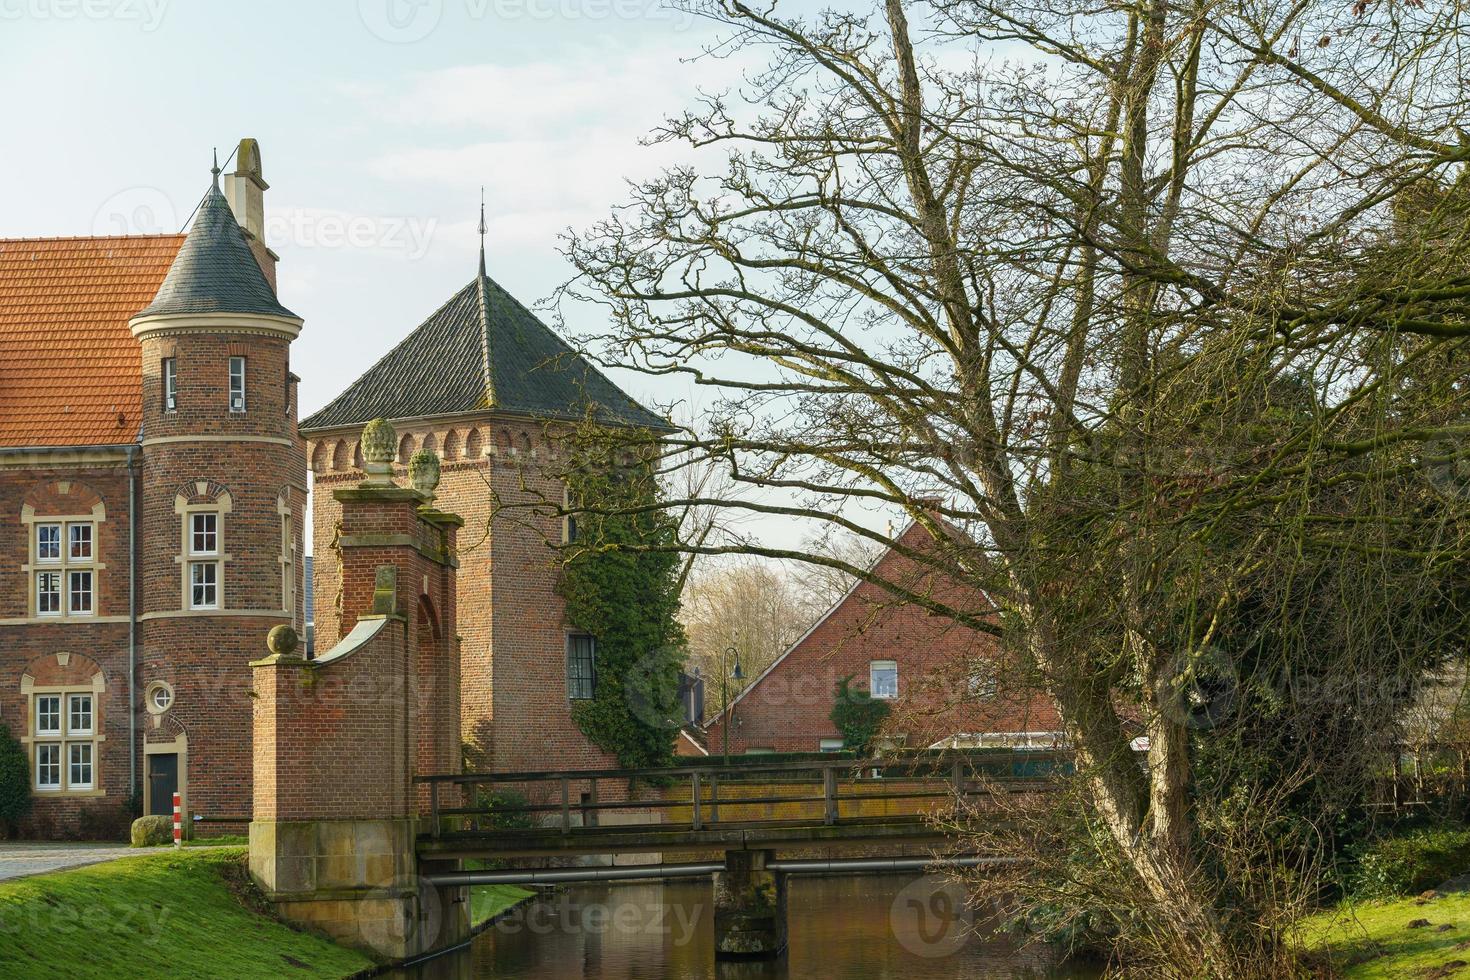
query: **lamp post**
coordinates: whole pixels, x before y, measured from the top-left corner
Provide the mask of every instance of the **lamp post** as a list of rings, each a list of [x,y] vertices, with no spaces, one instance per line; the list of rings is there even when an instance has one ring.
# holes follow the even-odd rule
[[[722,692],[722,715],[724,719],[723,734],[723,748],[724,762],[727,767],[730,761],[730,731],[733,719],[730,713],[729,680],[741,681],[744,677],[740,663],[738,649],[732,644],[725,651],[729,659],[733,659],[733,670],[726,669],[726,665],[722,664],[721,676]]]

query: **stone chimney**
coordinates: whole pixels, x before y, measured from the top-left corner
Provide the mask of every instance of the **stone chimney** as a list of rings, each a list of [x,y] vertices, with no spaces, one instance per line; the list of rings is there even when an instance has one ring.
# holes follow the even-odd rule
[[[240,141],[235,155],[236,171],[224,175],[223,192],[257,259],[273,290],[276,288],[276,263],[279,257],[265,245],[263,194],[269,187],[264,178],[259,144],[254,138],[245,138]]]

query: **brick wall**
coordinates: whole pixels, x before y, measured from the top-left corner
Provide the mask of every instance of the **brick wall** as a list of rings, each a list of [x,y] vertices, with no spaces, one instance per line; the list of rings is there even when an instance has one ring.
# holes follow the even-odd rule
[[[994,638],[902,601],[874,584],[862,583],[766,674],[755,681],[731,709],[730,749],[733,754],[761,748],[781,752],[819,750],[821,739],[841,737],[830,719],[839,680],[852,675],[852,689],[868,690],[871,661],[892,660],[898,664],[899,688],[885,731],[912,747],[924,747],[955,733],[1053,731],[1060,727],[1054,706],[1016,670],[1007,666]],[[957,608],[990,609],[989,599],[954,582],[936,577],[912,560],[890,550],[880,561],[876,574]],[[709,723],[707,745],[712,755],[724,751],[726,720],[722,715]],[[915,525],[899,539],[910,549],[927,547],[928,534]],[[981,684],[971,685],[971,676],[995,678],[997,688],[992,696]]]
[[[465,519],[459,543],[457,620],[461,641],[462,737],[472,748],[476,768],[499,770],[612,767],[616,761],[592,745],[572,722],[566,693],[564,604],[556,589],[558,573],[548,540],[560,540],[560,524],[554,517],[532,515],[521,505],[562,499],[561,485],[544,472],[551,451],[539,427],[486,414],[476,418],[399,428],[398,481],[407,483],[403,465],[414,450],[427,447],[441,454],[442,472],[436,505]],[[308,448],[315,482],[313,534],[317,649],[341,635],[335,603],[342,586],[333,546],[342,512],[330,496],[334,489],[355,484],[361,477],[358,429],[312,435]],[[509,508],[492,517],[493,499]]]
[[[314,662],[277,658],[255,667],[254,772],[258,783],[257,820],[378,819],[406,816],[427,811],[428,791],[409,780],[416,773],[454,773],[460,770],[459,677],[454,600],[456,581],[453,557],[458,518],[418,509],[423,499],[407,489],[341,488],[332,495],[341,517],[343,620],[348,633],[365,618],[364,628],[381,627],[366,643],[318,648]],[[384,568],[395,571],[391,580],[383,577]]]

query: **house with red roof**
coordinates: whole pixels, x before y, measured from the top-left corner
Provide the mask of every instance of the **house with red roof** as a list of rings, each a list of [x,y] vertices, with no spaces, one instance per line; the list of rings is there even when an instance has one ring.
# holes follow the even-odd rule
[[[263,179],[259,147],[245,139],[230,175],[215,169],[186,234],[125,237],[0,239],[0,721],[27,752],[33,803],[23,830],[35,836],[116,836],[136,812],[171,814],[177,793],[187,813],[215,829],[242,832],[251,815],[251,701],[248,662],[261,656],[263,637],[274,625],[303,625],[301,553],[307,497],[305,445],[297,431],[296,377],[290,373],[290,346],[303,324],[275,295],[275,255],[263,243]]]
[[[706,745],[711,754],[836,751],[848,748],[831,716],[841,682],[890,705],[878,746],[920,748],[933,746],[1051,748],[1062,743],[1061,723],[1055,706],[1003,651],[994,634],[974,628],[897,597],[878,583],[885,581],[951,608],[994,619],[992,600],[981,591],[957,582],[910,556],[937,547],[934,537],[917,521],[899,533],[869,571],[876,581],[857,580],[847,594],[749,684],[708,724]],[[960,533],[940,522],[948,534]]]

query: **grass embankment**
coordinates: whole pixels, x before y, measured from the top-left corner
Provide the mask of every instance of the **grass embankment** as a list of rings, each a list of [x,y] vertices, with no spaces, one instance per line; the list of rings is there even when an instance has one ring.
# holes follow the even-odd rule
[[[500,884],[475,886],[471,888],[471,927],[478,927],[527,898],[532,896],[534,892],[517,886]]]
[[[1455,977],[1470,978],[1470,893],[1454,892],[1427,897],[1346,905],[1303,921],[1300,928],[1302,941],[1308,948],[1326,955],[1346,979],[1359,980],[1418,978],[1426,980]]]
[[[0,884],[0,973],[9,978],[71,978],[132,976],[208,978],[345,977],[374,965],[367,956],[308,933],[296,931],[268,915],[248,882],[239,848],[147,854]]]

